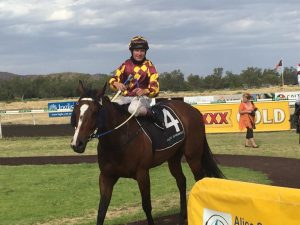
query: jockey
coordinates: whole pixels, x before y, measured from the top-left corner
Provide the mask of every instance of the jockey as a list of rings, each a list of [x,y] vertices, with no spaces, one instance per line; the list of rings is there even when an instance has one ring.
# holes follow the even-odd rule
[[[131,53],[131,57],[124,62],[116,71],[115,74],[109,81],[110,88],[114,91],[122,91],[122,96],[119,97],[114,101],[120,105],[129,104],[128,111],[132,115],[136,110],[135,116],[146,116],[151,118],[157,125],[163,129],[164,125],[163,120],[158,117],[156,111],[150,109],[151,99],[157,96],[159,92],[159,88],[158,73],[155,67],[151,61],[146,58],[146,53],[149,48],[147,40],[141,36],[136,36],[131,39],[129,45],[129,49]],[[128,85],[124,85],[124,83],[131,75],[132,77],[128,83]]]

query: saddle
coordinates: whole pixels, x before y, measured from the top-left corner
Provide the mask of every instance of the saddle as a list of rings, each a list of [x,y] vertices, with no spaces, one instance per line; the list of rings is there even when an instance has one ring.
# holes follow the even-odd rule
[[[146,117],[136,117],[137,121],[142,128],[143,131],[147,136],[152,143],[153,151],[162,151],[167,149],[184,140],[185,134],[184,128],[179,118],[173,110],[169,106],[161,104],[157,104],[150,109],[155,112],[155,116],[161,121],[163,121],[164,129],[161,129],[161,124],[157,125],[153,122],[153,119]]]

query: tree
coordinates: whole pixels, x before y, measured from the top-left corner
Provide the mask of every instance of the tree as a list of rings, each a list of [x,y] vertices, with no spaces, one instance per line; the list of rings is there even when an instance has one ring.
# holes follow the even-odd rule
[[[162,73],[159,78],[161,90],[178,91],[182,91],[187,89],[186,86],[186,84],[184,80],[184,74],[179,70],[175,70],[169,73],[167,72]]]
[[[298,84],[297,77],[297,72],[295,68],[291,67],[287,68],[286,66],[284,69],[284,84],[289,85],[294,85]]]
[[[279,85],[281,81],[281,79],[278,75],[277,72],[274,71],[274,69],[267,69],[263,71],[261,79],[261,83],[265,85]]]
[[[110,79],[111,74],[97,74],[93,75],[80,73],[66,72],[68,73],[63,73],[44,75],[35,75],[23,76],[15,75],[11,77],[3,76],[2,79],[0,75],[0,100],[4,101],[28,98],[50,98],[73,97],[78,97],[79,93],[77,92],[78,82],[80,80],[84,81],[88,88],[98,89],[103,87],[105,83]],[[241,72],[240,74],[234,74],[231,72],[227,71],[223,77],[223,68],[218,67],[214,69],[212,74],[204,77],[197,75],[191,74],[185,78],[184,74],[179,69],[162,73],[159,78],[161,90],[178,91],[183,91],[187,90],[200,91],[204,89],[217,89],[230,88],[253,87],[258,87],[281,84],[281,76],[277,71],[270,69],[263,70],[256,67],[249,67]],[[296,68],[291,67],[289,68],[284,68],[284,83],[288,85],[297,84]],[[111,93],[110,89],[107,88],[107,94]]]
[[[203,85],[203,77],[202,79],[199,75],[195,75],[191,74],[187,77],[187,84],[188,90],[197,91],[201,90]]]
[[[237,74],[233,74],[232,72],[226,71],[226,75],[223,77],[222,82],[223,84],[223,88],[241,88],[243,85],[243,83],[240,76]]]
[[[262,83],[262,70],[260,68],[254,67],[248,67],[245,71],[244,69],[240,75],[242,80],[244,84],[244,86],[251,87],[260,87]]]

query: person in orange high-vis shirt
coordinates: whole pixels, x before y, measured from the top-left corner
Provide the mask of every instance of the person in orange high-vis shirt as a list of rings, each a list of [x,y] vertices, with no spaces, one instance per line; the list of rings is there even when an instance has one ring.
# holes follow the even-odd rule
[[[135,116],[147,116],[153,119],[156,124],[163,129],[164,123],[162,119],[157,116],[155,111],[151,110],[150,104],[152,100],[150,99],[157,96],[159,92],[159,84],[158,73],[154,65],[151,61],[146,58],[146,54],[149,47],[147,40],[141,36],[136,36],[131,39],[129,45],[129,49],[131,53],[131,57],[124,62],[116,71],[113,77],[109,81],[110,88],[114,91],[121,91],[122,95],[117,98],[115,102],[121,105],[129,104],[128,108],[128,112],[132,114],[135,112]],[[126,80],[131,77],[128,84],[124,84]]]
[[[255,113],[257,109],[254,104],[252,100],[253,100],[251,95],[249,93],[245,93],[244,95],[243,93],[242,101],[239,107],[239,111],[240,117],[239,124],[240,130],[244,130],[246,128],[247,130],[245,143],[245,147],[249,147],[258,148],[258,145],[255,143],[253,131],[255,128]]]

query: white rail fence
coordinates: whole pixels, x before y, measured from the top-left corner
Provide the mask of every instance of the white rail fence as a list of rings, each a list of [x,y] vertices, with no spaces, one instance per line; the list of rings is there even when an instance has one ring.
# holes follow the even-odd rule
[[[47,114],[52,113],[50,114],[56,113],[57,115],[57,117],[64,116],[69,116],[65,114],[68,113],[69,115],[72,111],[71,109],[55,110],[42,109],[39,109],[35,110],[0,110],[0,139],[3,137],[2,132],[2,118],[3,116],[18,115],[31,115],[33,125],[36,125],[36,114]]]

